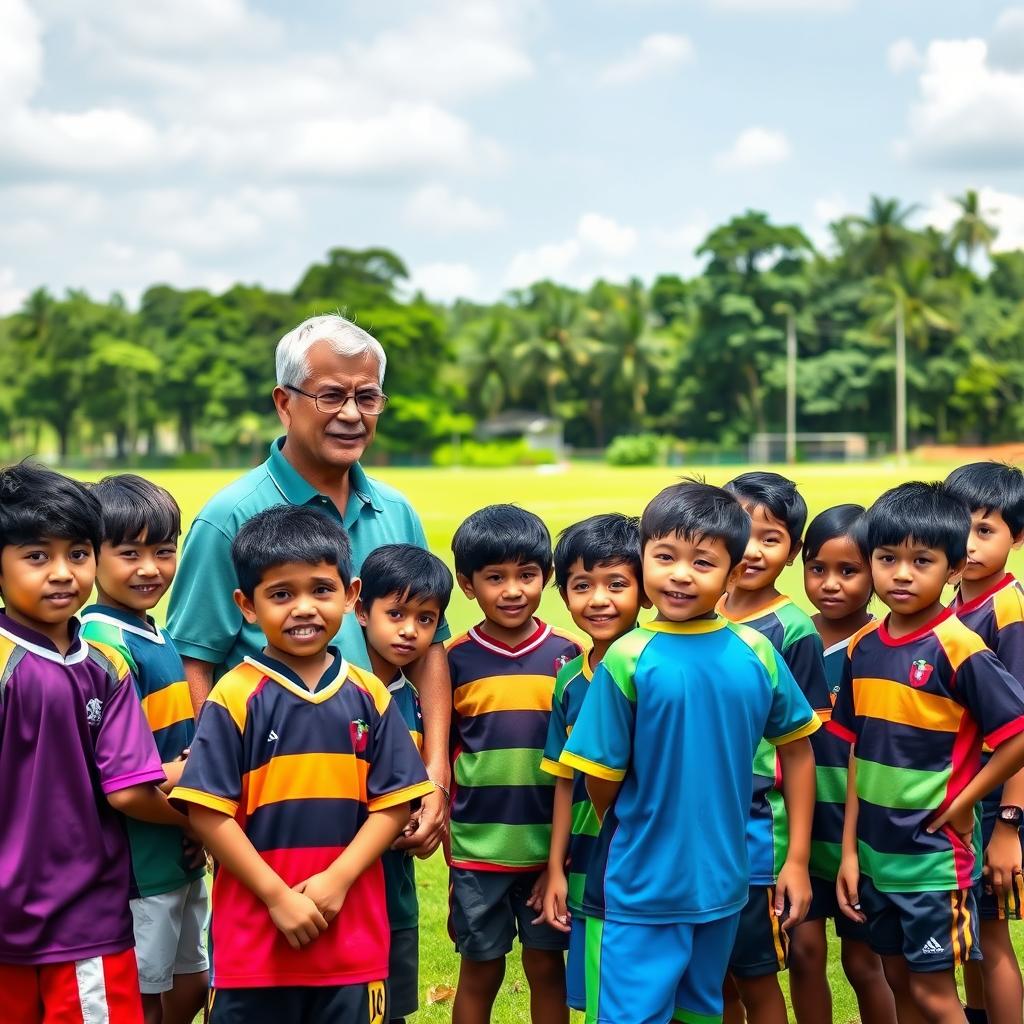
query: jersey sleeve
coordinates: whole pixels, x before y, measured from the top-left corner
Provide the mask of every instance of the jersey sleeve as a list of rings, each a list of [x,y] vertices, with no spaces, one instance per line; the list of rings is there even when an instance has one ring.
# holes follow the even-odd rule
[[[160,758],[152,734],[137,697],[134,679],[126,668],[103,707],[101,722],[94,745],[94,756],[102,790],[108,794],[140,784],[162,782],[165,778]]]
[[[549,774],[564,778],[571,778],[573,774],[572,768],[559,761],[568,737],[566,704],[568,681],[563,675],[568,671],[571,675],[576,674],[567,666],[560,672],[556,683],[548,725],[548,729],[540,767]]]
[[[1024,686],[1007,671],[996,655],[986,648],[972,653],[957,669],[954,688],[980,727],[985,741],[992,749],[996,749],[1001,743],[1024,731]]]
[[[235,576],[230,554],[231,538],[215,525],[197,518],[186,536],[169,602],[167,629],[180,655],[216,665],[223,664],[241,631],[243,620],[233,598],[234,585],[227,585]]]
[[[811,706],[823,720],[827,720],[832,707],[825,669],[823,646],[817,631],[805,633],[797,638],[783,650],[783,658],[790,670],[797,684]]]
[[[434,786],[428,779],[421,757],[414,744],[407,725],[394,701],[389,699],[382,712],[374,716],[372,742],[370,749],[371,762],[367,777],[367,807],[370,812],[379,811],[423,797],[434,791]]]
[[[772,701],[763,737],[774,746],[780,746],[811,735],[820,728],[821,723],[815,711],[801,689],[785,661],[776,659],[777,676],[773,690]]]
[[[1013,601],[1011,606],[1012,614],[1006,621],[1000,621],[997,617],[997,628],[992,649],[1009,673],[1024,684],[1024,597],[1018,584],[1014,584]]]
[[[87,619],[82,623],[81,635],[83,639],[104,644],[116,650],[127,663],[136,683],[140,682],[139,677],[139,666],[135,661],[125,640],[121,629],[109,622],[104,622],[94,619]]]
[[[851,658],[849,652],[845,655],[838,689],[831,718],[827,725],[830,732],[849,743],[855,743],[857,738],[856,729],[856,722],[853,699],[852,666]]]
[[[632,676],[620,669],[615,677],[603,661],[595,672],[574,727],[560,756],[560,762],[587,775],[611,781],[622,781],[632,756],[636,711],[636,695]]]
[[[237,722],[215,687],[202,707],[194,739],[179,784],[171,793],[171,799],[200,805],[233,817],[237,813],[242,792],[243,774],[243,734],[244,722]]]

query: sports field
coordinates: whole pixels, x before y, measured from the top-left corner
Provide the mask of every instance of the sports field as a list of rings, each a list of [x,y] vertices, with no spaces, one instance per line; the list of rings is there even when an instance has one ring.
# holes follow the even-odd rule
[[[741,467],[669,469],[616,469],[601,465],[578,464],[556,472],[529,470],[377,470],[372,474],[401,490],[413,503],[422,518],[432,550],[450,562],[450,540],[455,527],[471,511],[493,502],[515,502],[543,516],[553,534],[574,521],[605,511],[639,514],[649,497],[684,473],[702,473],[710,483],[723,483],[740,471]],[[793,472],[812,514],[832,505],[845,502],[870,503],[881,491],[906,479],[940,479],[956,464],[899,465],[874,463],[858,465],[812,465],[796,467]],[[456,985],[458,963],[445,930],[447,884],[443,860],[437,856],[420,866],[421,926],[421,1005],[432,987]],[[146,473],[176,495],[188,524],[207,498],[238,475],[238,471],[171,471]],[[500,1024],[519,1024],[529,1019],[528,994],[519,965],[511,957],[506,981],[495,1008],[494,1020]],[[839,967],[837,946],[830,957],[836,1024],[857,1020],[857,1008]],[[476,608],[456,593],[447,616],[454,633],[474,623]],[[539,614],[557,625],[572,626],[556,592],[548,589]],[[807,608],[798,564],[785,572],[779,585]],[[427,1024],[450,1020],[450,1001],[423,1008],[415,1020]],[[1015,551],[1010,567],[1024,575],[1024,554]],[[1024,947],[1018,928],[1018,951]]]

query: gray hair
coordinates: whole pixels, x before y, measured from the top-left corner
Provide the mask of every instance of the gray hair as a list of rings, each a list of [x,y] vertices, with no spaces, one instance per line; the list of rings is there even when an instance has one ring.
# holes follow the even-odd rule
[[[357,356],[368,352],[378,362],[378,381],[382,386],[386,367],[386,355],[380,343],[366,331],[339,314],[328,314],[309,318],[282,337],[276,348],[276,377],[278,386],[299,386],[307,379],[309,372],[308,351],[318,341],[327,341],[338,356]]]

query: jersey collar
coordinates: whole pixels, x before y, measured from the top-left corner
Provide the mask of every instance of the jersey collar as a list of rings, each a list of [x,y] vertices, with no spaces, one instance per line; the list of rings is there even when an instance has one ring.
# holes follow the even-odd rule
[[[103,622],[144,638],[154,643],[162,645],[166,643],[164,636],[156,626],[155,622],[151,616],[146,616],[145,623],[137,616],[122,610],[100,604],[96,604],[86,607],[80,614],[83,624],[89,622]]]
[[[726,627],[727,621],[721,614],[717,614],[712,618],[704,618],[687,620],[679,622],[655,619],[643,624],[641,628],[652,631],[678,635],[698,635],[712,633]]]
[[[791,599],[785,595],[781,595],[757,609],[743,616],[733,616],[726,608],[727,595],[723,595],[716,607],[716,611],[730,621],[736,623],[748,623],[778,610],[784,606],[791,603]]]
[[[397,675],[387,686],[388,691],[393,694],[401,691],[407,684],[411,689],[415,689],[402,670],[399,668]]]
[[[879,638],[886,646],[895,647],[902,646],[919,640],[936,629],[942,622],[954,615],[953,607],[946,607],[937,616],[908,635],[898,638],[894,638],[888,633],[889,613],[885,616],[877,631]]]
[[[44,659],[62,665],[69,665],[79,663],[87,657],[87,646],[79,637],[80,623],[76,617],[69,618],[68,627],[71,642],[66,655],[61,654],[51,640],[42,634],[13,620],[5,611],[0,611],[0,635],[6,636],[10,640],[27,651]]]
[[[962,601],[959,587],[954,597],[951,607],[958,616],[977,610],[999,592],[1007,587],[1014,585],[1017,581],[1012,573],[1006,573],[1002,579],[992,585],[989,589],[968,602]]]
[[[334,659],[318,681],[315,689],[312,693],[294,671],[286,665],[262,652],[258,657],[246,656],[244,660],[258,670],[265,676],[273,680],[290,692],[311,703],[318,704],[333,696],[344,683],[348,675],[349,667],[347,662],[336,647],[332,646],[328,648]]]
[[[520,657],[538,648],[551,633],[551,627],[534,617],[536,628],[534,632],[517,646],[513,647],[487,635],[479,625],[471,628],[468,632],[470,637],[478,644],[491,652],[511,659]]]

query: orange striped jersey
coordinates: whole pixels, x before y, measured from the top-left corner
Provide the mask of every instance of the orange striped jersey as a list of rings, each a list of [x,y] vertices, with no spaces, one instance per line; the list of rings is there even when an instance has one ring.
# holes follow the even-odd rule
[[[980,835],[968,846],[949,825],[930,835],[925,828],[950,804],[979,771],[983,740],[993,748],[1024,730],[1024,690],[980,639],[948,609],[906,637],[893,638],[887,630],[888,618],[868,624],[852,638],[829,729],[853,744],[859,807],[857,826],[860,869],[880,891],[909,892],[957,890],[969,887],[981,875]]]
[[[267,656],[247,659],[220,679],[202,709],[192,750],[172,799],[200,805],[233,817],[261,857],[290,887],[329,867],[354,839],[370,813],[406,803],[434,791],[409,732],[386,687],[375,676],[348,664],[333,647],[334,661],[312,693],[288,667]],[[212,895],[211,938],[215,984],[219,988],[358,984],[383,979],[388,973],[389,931],[382,866],[378,860],[353,883],[340,914],[313,944],[293,951],[259,899],[224,868],[216,871]]]
[[[541,769],[556,677],[562,667],[582,653],[582,645],[573,635],[536,620],[536,630],[515,648],[489,637],[479,626],[452,640],[448,648],[454,703],[452,730],[453,770],[450,834],[452,866],[493,871],[534,871],[546,866],[550,843],[555,778]]]

